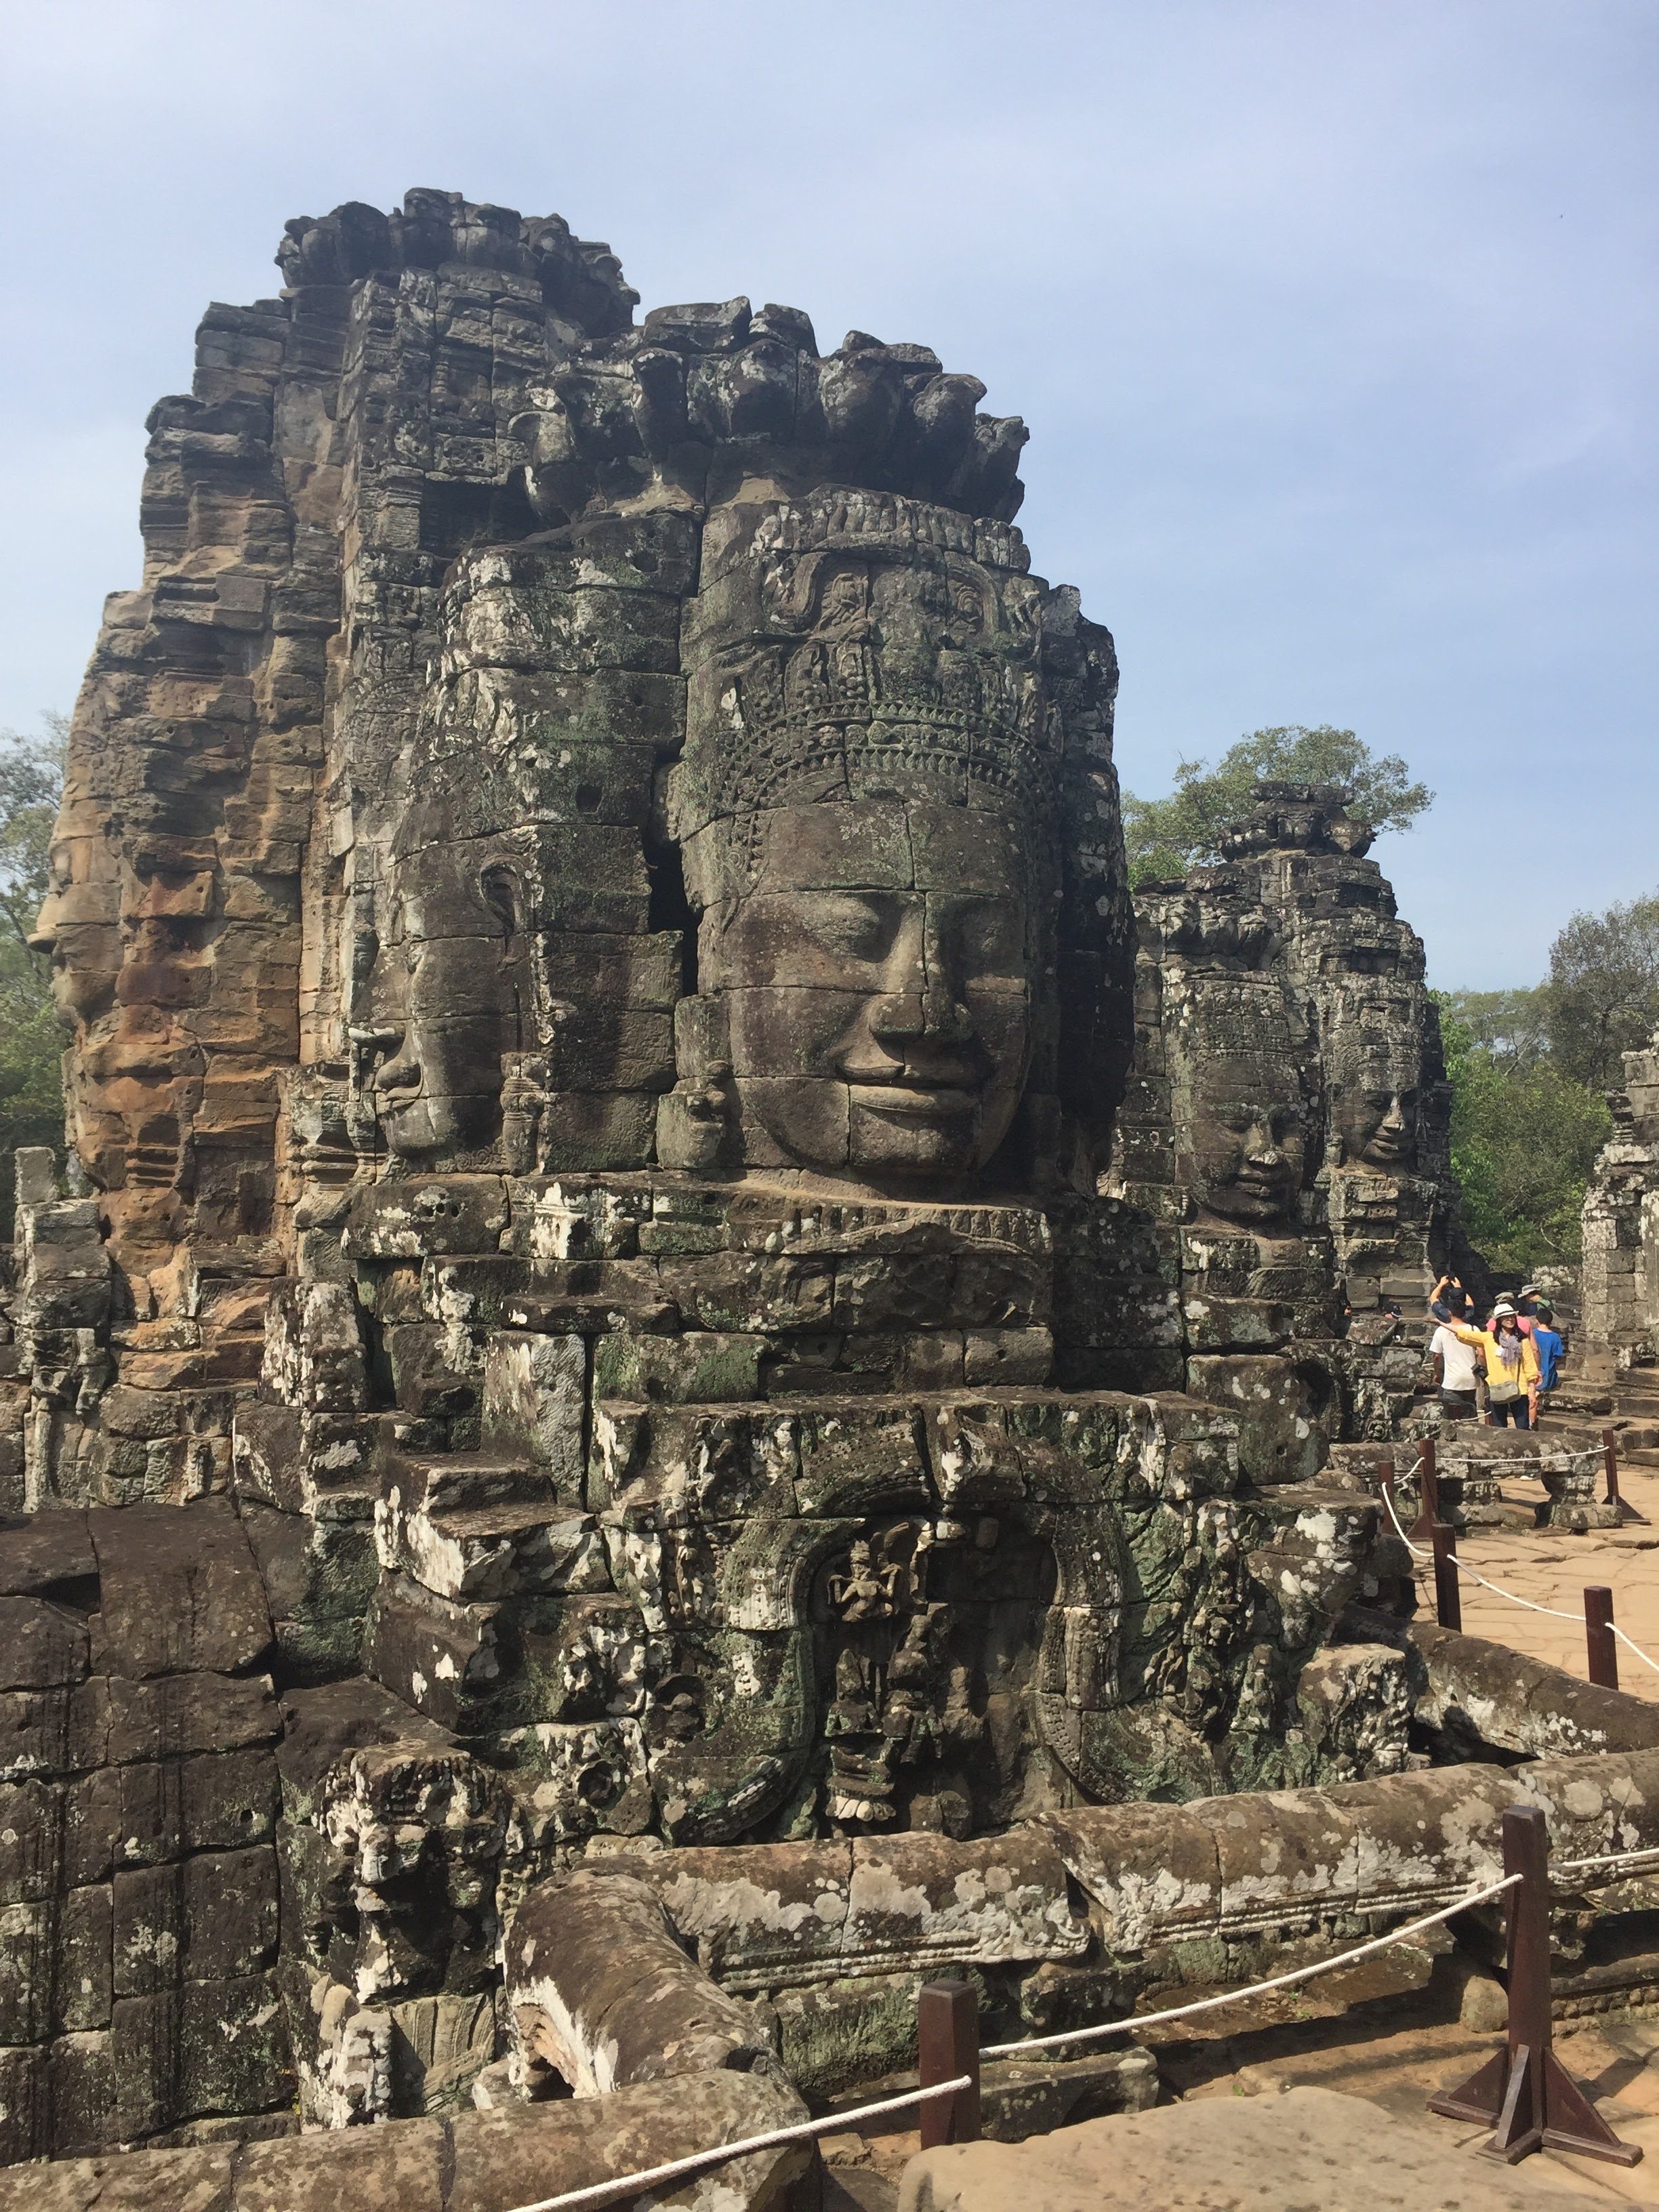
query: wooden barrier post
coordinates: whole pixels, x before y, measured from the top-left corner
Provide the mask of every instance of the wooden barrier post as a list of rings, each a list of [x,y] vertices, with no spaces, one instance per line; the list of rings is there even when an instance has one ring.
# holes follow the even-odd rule
[[[1413,1542],[1425,1545],[1432,1541],[1434,1528],[1440,1521],[1437,1481],[1437,1462],[1436,1440],[1432,1437],[1425,1437],[1420,1441],[1419,1467],[1419,1513],[1409,1534]]]
[[[1613,1630],[1613,1591],[1606,1586],[1587,1586],[1583,1592],[1589,1679],[1592,1684],[1614,1690],[1619,1688],[1617,1641]]]
[[[1623,1504],[1620,1495],[1616,1432],[1609,1426],[1602,1431],[1606,1480],[1606,1503],[1616,1506]]]
[[[1437,1624],[1443,1628],[1456,1632],[1462,1631],[1460,1577],[1456,1561],[1456,1532],[1450,1524],[1437,1521],[1431,1530]]]
[[[1641,2148],[1620,2142],[1553,2052],[1549,1950],[1548,1832],[1546,1814],[1537,1807],[1511,1807],[1503,1814],[1504,1874],[1522,1877],[1507,1894],[1508,2033],[1504,2047],[1457,2089],[1430,2097],[1430,2110],[1466,2122],[1493,2125],[1495,2132],[1482,2150],[1510,2164],[1546,2146],[1631,2166],[1641,2160]]]
[[[970,2087],[920,2106],[920,2140],[924,2149],[951,2142],[977,2141],[981,2133],[981,2109],[977,1991],[973,1984],[962,1980],[925,1983],[918,1995],[919,2087],[924,2087],[964,2075],[971,2076]]]

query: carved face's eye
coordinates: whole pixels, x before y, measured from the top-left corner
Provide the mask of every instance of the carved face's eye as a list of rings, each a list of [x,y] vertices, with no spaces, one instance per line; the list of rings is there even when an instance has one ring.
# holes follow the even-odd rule
[[[878,893],[824,893],[802,903],[814,937],[829,951],[854,961],[874,962],[884,958],[890,948],[901,920],[902,906],[898,898]]]
[[[1024,951],[1023,922],[1018,910],[1012,902],[990,899],[966,907],[957,921],[957,942],[965,974],[988,975],[1023,969]]]

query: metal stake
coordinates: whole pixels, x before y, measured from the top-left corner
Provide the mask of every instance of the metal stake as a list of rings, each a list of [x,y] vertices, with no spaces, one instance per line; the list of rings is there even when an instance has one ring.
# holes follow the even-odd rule
[[[1612,1589],[1603,1586],[1587,1586],[1583,1592],[1589,1677],[1590,1683],[1614,1690],[1619,1688],[1617,1641],[1613,1631],[1613,1603]]]
[[[1548,1835],[1546,1816],[1539,1807],[1511,1807],[1503,1814],[1504,1873],[1523,1877],[1507,1894],[1508,2025],[1506,2045],[1459,2087],[1429,2098],[1430,2109],[1448,2117],[1495,2127],[1483,2151],[1511,2165],[1546,2146],[1631,2166],[1641,2160],[1641,2148],[1620,2142],[1553,2054],[1549,1954]]]
[[[919,2087],[925,2087],[970,2075],[972,2086],[920,2106],[920,2137],[922,2148],[980,2139],[981,2112],[977,1990],[965,1981],[935,1981],[922,1985],[918,1995]]]

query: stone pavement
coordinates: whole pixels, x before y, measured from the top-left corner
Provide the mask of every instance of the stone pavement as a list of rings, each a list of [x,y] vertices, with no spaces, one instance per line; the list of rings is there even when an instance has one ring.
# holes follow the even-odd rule
[[[1375,2190],[1377,2174],[1410,2166],[1425,2136],[1433,2148],[1442,2193],[1355,2197],[1370,2207],[1463,2207],[1582,2199],[1659,2206],[1659,2013],[1639,2009],[1556,2022],[1556,2055],[1622,2139],[1644,2149],[1643,2161],[1629,2169],[1549,2150],[1525,2160],[1519,2169],[1528,2192],[1508,2198],[1476,2194],[1480,2178],[1505,2172],[1478,2154],[1490,2131],[1429,2114],[1428,2095],[1461,2084],[1500,2045],[1504,2000],[1497,1982],[1468,1960],[1444,1960],[1445,1972],[1417,2000],[1382,1999],[1321,2017],[1309,1993],[1285,1993],[1285,2009],[1271,2025],[1263,2011],[1248,2033],[1199,2034],[1177,2044],[1172,2030],[1152,2032],[1161,2078],[1160,2121],[1171,2105],[1189,2109],[1225,2101],[1228,2129],[1253,2142],[1262,2124],[1259,2106],[1275,2106],[1292,2091],[1322,2090],[1380,2109],[1370,2130],[1354,2138],[1354,2115],[1346,2115],[1355,2167]],[[851,2136],[826,2138],[823,2212],[892,2212],[920,2166],[915,2130],[861,2141]],[[1243,2212],[1305,2206],[1343,2208],[1351,2199],[1311,2187],[1294,2192],[1285,2166],[1278,2194],[1251,2196],[1243,2173],[1206,2175],[1212,2194],[1182,2196],[1162,2185],[1140,2197],[1053,2193],[1035,2163],[1018,2212],[1061,2212],[1069,2203]],[[1143,2112],[1088,2122],[1022,2146],[994,2145],[985,2171],[1004,2191],[1023,2154],[1073,2137],[1132,2148],[1154,2114]],[[909,2187],[904,2212],[944,2212],[954,2201],[939,2182],[932,2197]],[[989,2212],[1000,2199],[976,2191],[960,2195],[961,2212]]]
[[[1427,2095],[1460,2084],[1499,2044],[1499,2035],[1453,2024],[1412,2025],[1388,2033],[1339,2039],[1342,2030],[1286,2030],[1275,2037],[1250,2039],[1255,2049],[1245,2064],[1237,2065],[1238,2044],[1159,2056],[1168,2085],[1182,2090],[1186,2100],[1281,2096],[1292,2089],[1318,2087],[1365,2099],[1407,2127],[1426,2129],[1440,2141],[1449,2159],[1475,2155],[1490,2131],[1427,2114]],[[1628,2169],[1555,2151],[1540,2153],[1522,2163],[1538,2179],[1601,2202],[1659,2205],[1659,2021],[1642,2011],[1556,2023],[1555,2053],[1622,2139],[1644,2149],[1643,2162]]]
[[[1569,2212],[1576,2195],[1536,2160],[1520,2170],[1457,2159],[1431,2128],[1420,2121],[1387,2121],[1359,2098],[1300,2087],[1224,2112],[1192,2103],[1085,2124],[1024,2144],[982,2143],[946,2147],[923,2154],[907,2168],[898,2197],[899,2212],[1291,2212],[1317,2206],[1321,2212]]]
[[[1536,1603],[1580,1613],[1586,1585],[1604,1584],[1613,1591],[1615,1622],[1659,1662],[1659,1474],[1628,1465],[1620,1470],[1621,1493],[1646,1522],[1577,1535],[1557,1530],[1472,1529],[1459,1538],[1459,1556],[1483,1575]],[[1583,1627],[1508,1603],[1464,1577],[1462,1584],[1462,1625],[1465,1633],[1498,1642],[1578,1675],[1587,1675]],[[1648,1668],[1621,1645],[1620,1688],[1633,1695],[1659,1700],[1659,1671]],[[1530,1480],[1510,1480],[1503,1486],[1506,1501],[1525,1503],[1543,1492]],[[1433,1617],[1432,1576],[1426,1562],[1419,1562],[1419,1604]]]

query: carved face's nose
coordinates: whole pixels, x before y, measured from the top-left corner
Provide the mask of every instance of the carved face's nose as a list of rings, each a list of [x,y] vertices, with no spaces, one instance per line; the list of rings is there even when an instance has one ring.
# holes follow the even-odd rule
[[[1258,1117],[1252,1122],[1244,1150],[1246,1161],[1262,1166],[1279,1166],[1284,1164],[1286,1156],[1282,1145],[1274,1132],[1271,1117],[1266,1115]]]
[[[926,898],[908,908],[883,969],[884,993],[871,1006],[870,1024],[873,1034],[885,1044],[903,1047],[920,1040],[942,1044],[966,1042],[974,1034],[973,1021],[959,994],[957,978],[949,971],[946,939]]]
[[[49,955],[56,951],[58,941],[58,917],[60,902],[57,892],[48,892],[26,940],[30,951]]]
[[[383,1031],[379,1033],[392,1046],[392,1054],[377,1066],[372,1079],[373,1088],[384,1092],[410,1092],[418,1091],[422,1079],[421,1063],[410,1049],[407,1035],[401,1031]]]

